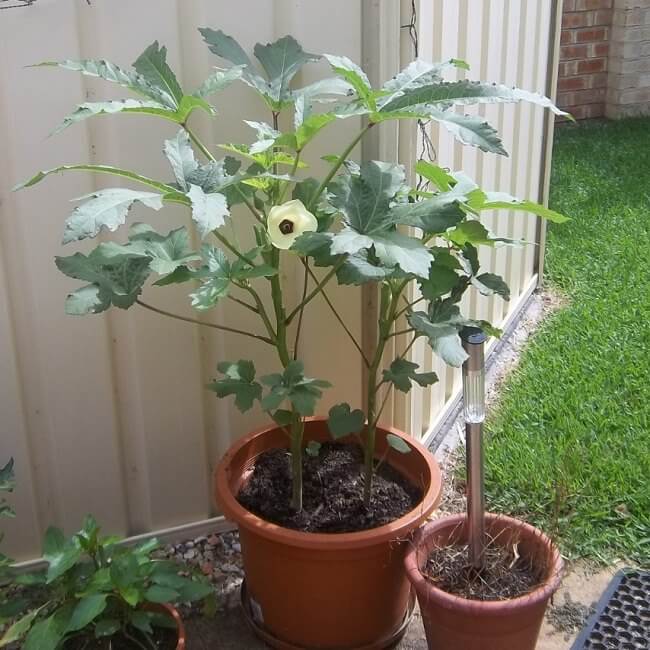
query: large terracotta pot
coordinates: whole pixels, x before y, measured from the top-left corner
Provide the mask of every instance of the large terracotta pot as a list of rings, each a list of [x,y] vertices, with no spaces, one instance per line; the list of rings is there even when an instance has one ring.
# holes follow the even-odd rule
[[[413,544],[406,553],[405,564],[407,575],[416,590],[430,650],[534,650],[548,601],[560,585],[563,564],[558,550],[548,537],[528,524],[506,516],[486,514],[486,530],[499,543],[505,545],[517,539],[519,555],[530,559],[539,566],[547,567],[543,584],[529,594],[509,600],[484,602],[457,597],[434,587],[421,572],[431,551],[436,547],[467,542],[466,519],[464,515],[445,517],[426,525],[415,534]]]
[[[382,648],[395,641],[395,634],[401,628],[409,606],[410,586],[403,569],[403,561],[410,534],[435,508],[440,498],[441,476],[436,460],[425,448],[408,436],[394,429],[380,428],[377,432],[377,457],[387,449],[386,434],[392,433],[406,440],[413,450],[409,454],[389,453],[389,463],[424,491],[423,500],[415,509],[393,522],[371,530],[341,534],[308,533],[287,529],[259,518],[241,506],[235,498],[240,488],[250,476],[257,456],[269,449],[287,447],[286,435],[275,426],[248,435],[233,445],[218,466],[215,473],[216,500],[226,517],[238,523],[246,578],[247,605],[266,641],[279,648]],[[324,418],[312,418],[305,423],[305,443],[314,440],[322,442],[331,438]]]

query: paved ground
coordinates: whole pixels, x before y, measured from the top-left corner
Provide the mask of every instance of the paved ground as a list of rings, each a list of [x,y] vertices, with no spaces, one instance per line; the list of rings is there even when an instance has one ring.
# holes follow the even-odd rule
[[[197,619],[188,623],[188,650],[205,650],[217,648],[221,650],[263,650],[267,647],[262,643],[249,631],[239,609],[235,609],[219,614],[215,620]],[[617,568],[615,567],[595,573],[578,564],[566,577],[554,601],[555,606],[566,604],[568,595],[570,602],[590,606],[597,601]],[[544,624],[536,650],[568,650],[577,634],[577,629],[572,632],[558,630],[547,620]],[[419,611],[416,613],[407,634],[396,650],[428,650]]]

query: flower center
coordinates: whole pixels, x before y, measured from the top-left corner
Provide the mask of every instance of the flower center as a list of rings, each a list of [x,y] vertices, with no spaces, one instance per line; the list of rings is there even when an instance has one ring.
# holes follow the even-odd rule
[[[281,221],[279,225],[279,229],[283,235],[287,235],[293,233],[294,229],[294,223],[286,218],[285,220]]]

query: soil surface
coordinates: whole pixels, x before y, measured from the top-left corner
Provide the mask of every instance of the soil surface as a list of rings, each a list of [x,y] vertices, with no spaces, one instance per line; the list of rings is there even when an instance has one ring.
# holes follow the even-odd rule
[[[364,479],[363,474],[363,452],[360,446],[327,442],[322,445],[318,457],[305,456],[303,460],[303,510],[297,514],[290,506],[292,484],[289,452],[283,449],[268,450],[258,457],[251,478],[241,490],[237,498],[241,505],[264,519],[288,528],[308,532],[342,533],[371,529],[393,521],[416,507],[422,498],[422,491],[386,463],[382,463],[373,480],[372,500],[368,509],[363,502]]]
[[[542,582],[545,567],[533,567],[529,561],[517,554],[515,546],[506,548],[496,544],[491,544],[484,551],[484,566],[479,572],[468,564],[468,545],[447,546],[434,549],[430,555],[426,567],[425,572],[430,582],[443,591],[469,600],[490,601],[497,601],[515,598],[529,593]]]
[[[143,647],[152,648],[154,647],[160,650],[175,650],[178,642],[178,636],[176,631],[162,628],[154,628],[154,632],[150,636],[150,640],[154,645],[147,643],[143,637],[142,633],[135,631],[133,635],[137,641],[129,639],[122,635],[116,635],[102,639],[95,639],[94,636],[79,636],[69,640],[63,645],[63,650],[142,650]]]

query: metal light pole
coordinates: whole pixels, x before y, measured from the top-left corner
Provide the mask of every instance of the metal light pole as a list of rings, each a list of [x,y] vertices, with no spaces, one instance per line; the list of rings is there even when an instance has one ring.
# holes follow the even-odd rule
[[[482,568],[485,543],[485,509],[484,486],[483,425],[485,417],[485,380],[484,347],[487,336],[480,328],[466,327],[460,333],[463,345],[468,357],[462,367],[463,383],[464,417],[466,425],[467,506],[469,557],[471,566],[477,570]]]

